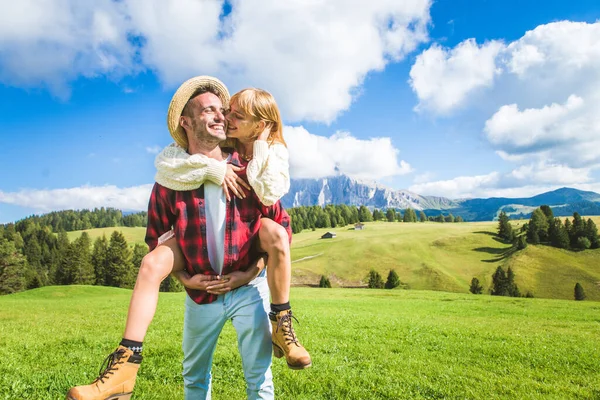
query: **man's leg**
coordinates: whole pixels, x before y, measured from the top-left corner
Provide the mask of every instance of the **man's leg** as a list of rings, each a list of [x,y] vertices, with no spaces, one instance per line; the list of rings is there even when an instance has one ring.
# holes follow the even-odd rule
[[[292,313],[289,299],[291,280],[291,255],[288,234],[282,226],[267,218],[262,218],[259,233],[259,249],[268,253],[267,272],[268,283],[271,295],[271,301],[269,318],[272,322],[272,338],[274,354],[277,358],[285,356],[288,366],[293,369],[302,369],[310,367],[312,363],[309,353],[300,343],[295,333],[292,322]]]
[[[184,392],[186,400],[202,400],[211,398],[211,370],[214,353],[219,335],[227,319],[223,306],[223,296],[219,296],[215,302],[207,304],[197,304],[186,295],[183,340],[183,351],[184,355],[183,364]]]
[[[95,381],[88,385],[74,387],[69,390],[67,398],[71,400],[93,400],[109,398],[120,399],[126,399],[130,397],[135,385],[137,375],[142,359],[142,348],[144,337],[156,311],[160,284],[169,274],[172,270],[183,268],[183,257],[175,239],[172,238],[159,246],[143,258],[130,302],[125,331],[119,346],[106,360],[106,368]]]
[[[269,304],[269,295],[267,282],[264,273],[253,281],[225,295],[225,304],[237,334],[239,351],[240,351],[247,388],[247,396],[249,400],[260,399],[274,399],[274,392],[271,368],[271,353],[272,349],[270,327],[268,318]]]

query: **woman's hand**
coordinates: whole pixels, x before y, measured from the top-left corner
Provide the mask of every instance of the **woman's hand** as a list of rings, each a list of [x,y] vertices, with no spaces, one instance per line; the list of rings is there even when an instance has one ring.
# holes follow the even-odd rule
[[[209,293],[219,295],[224,294],[230,291],[246,284],[250,282],[257,275],[252,271],[235,271],[229,274],[221,276],[221,280],[210,282],[207,286],[206,291]]]
[[[238,167],[231,164],[227,164],[227,169],[222,185],[227,201],[231,201],[230,190],[236,196],[241,199],[245,198],[245,194],[242,188],[246,188],[249,192],[251,189],[249,185],[241,178],[237,174],[237,172],[241,171],[246,167]]]
[[[269,141],[267,140],[269,139],[271,132],[271,130],[273,126],[273,124],[269,122],[270,123],[266,123],[264,128],[257,138],[257,140]]]

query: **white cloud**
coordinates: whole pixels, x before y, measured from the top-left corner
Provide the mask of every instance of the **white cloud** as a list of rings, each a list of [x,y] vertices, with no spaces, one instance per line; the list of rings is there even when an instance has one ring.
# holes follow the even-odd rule
[[[360,179],[377,179],[406,174],[413,171],[407,162],[398,159],[399,150],[392,145],[390,138],[383,137],[366,140],[357,139],[346,132],[338,132],[329,137],[320,136],[311,134],[303,127],[295,127],[285,126],[284,131],[285,139],[289,146],[290,156],[290,171],[292,178],[318,178],[343,174]]]
[[[384,69],[388,63],[402,58],[428,39],[427,30],[431,0],[372,0],[353,7],[344,0],[316,1],[240,0],[231,1],[231,13],[223,18],[222,9],[225,1],[169,0],[135,0],[83,2],[76,0],[23,0],[4,7],[0,19],[0,81],[8,85],[32,87],[41,83],[60,95],[68,95],[68,83],[80,76],[112,75],[118,76],[144,69],[154,70],[170,90],[191,76],[202,74],[217,75],[234,90],[249,86],[263,87],[272,92],[278,100],[286,120],[310,120],[330,122],[350,106],[368,73]]]
[[[481,130],[502,159],[517,163],[542,161],[574,168],[586,168],[600,165],[600,90],[600,22],[592,23],[562,21],[539,26],[523,35],[520,39],[496,48],[497,53],[487,48],[492,42],[479,46],[471,39],[447,50],[435,45],[419,55],[411,71],[413,88],[419,99],[418,108],[437,114],[446,114],[476,105],[468,99],[474,99],[489,108],[490,115],[483,115],[481,120],[487,120]],[[492,64],[468,62],[478,57],[485,59]],[[486,73],[482,75],[478,68],[483,68]]]
[[[102,186],[86,186],[63,189],[40,190],[32,189],[24,189],[17,192],[0,192],[0,203],[15,205],[32,209],[37,213],[43,213],[57,210],[74,209],[90,209],[98,207],[111,207],[123,210],[142,211],[147,209],[148,201],[153,184],[147,184],[133,187],[121,188],[112,185]]]
[[[594,184],[591,176],[592,168],[571,168],[565,165],[541,161],[521,166],[507,173],[492,172],[486,175],[470,176],[462,176],[451,179],[419,183],[411,186],[409,190],[422,195],[433,195],[454,198],[520,197],[526,197],[538,194],[564,186],[575,187],[584,190],[600,190],[600,184]]]
[[[491,86],[498,71],[494,61],[504,46],[500,41],[490,41],[480,46],[472,39],[468,39],[449,51],[435,44],[427,50],[423,51],[417,58],[410,72],[410,84],[420,100],[417,110],[430,109],[437,113],[445,114],[463,105],[472,92],[479,88]]]
[[[101,0],[91,3],[72,0],[25,0],[3,5],[0,19],[0,81],[6,84],[21,87],[36,87],[40,85],[47,87],[56,95],[63,97],[69,94],[68,82],[81,76],[90,77],[101,75],[117,76],[134,71],[133,59],[136,49],[127,39],[128,25],[122,3],[109,0]]]
[[[455,198],[476,197],[475,193],[489,193],[489,188],[493,188],[497,183],[500,177],[498,173],[494,172],[486,175],[472,176],[461,176],[453,179],[436,181],[416,184],[409,187],[409,191],[423,195],[428,195],[441,196],[451,198]]]
[[[146,147],[146,151],[151,154],[158,154],[162,149],[160,146],[156,145],[152,146],[148,146]]]
[[[505,146],[513,149],[526,148],[536,145],[545,147],[563,143],[574,138],[578,132],[570,130],[557,129],[558,126],[564,127],[561,122],[572,118],[574,113],[582,108],[584,100],[572,94],[564,105],[554,103],[539,109],[526,109],[521,112],[516,104],[502,106],[490,119],[486,121],[484,131],[492,144]]]

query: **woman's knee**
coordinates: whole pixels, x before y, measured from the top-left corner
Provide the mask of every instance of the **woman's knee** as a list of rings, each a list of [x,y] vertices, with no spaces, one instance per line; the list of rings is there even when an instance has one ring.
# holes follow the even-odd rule
[[[259,233],[261,245],[265,251],[272,250],[282,252],[289,252],[289,238],[286,230],[280,225],[271,220],[264,219]]]
[[[161,256],[153,251],[144,256],[142,260],[138,274],[138,277],[142,277],[143,279],[154,280],[159,280],[161,281],[169,275],[173,267],[172,258],[170,261],[168,257]]]

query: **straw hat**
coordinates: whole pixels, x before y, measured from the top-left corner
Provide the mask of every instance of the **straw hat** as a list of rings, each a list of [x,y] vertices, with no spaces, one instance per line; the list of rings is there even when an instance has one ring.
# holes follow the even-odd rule
[[[201,89],[209,89],[215,92],[221,100],[226,109],[229,105],[230,95],[225,85],[219,80],[213,77],[207,76],[198,76],[188,80],[181,85],[174,94],[169,106],[167,118],[167,124],[171,135],[178,145],[185,149],[189,147],[186,133],[180,124],[180,117],[185,106],[194,93]]]

